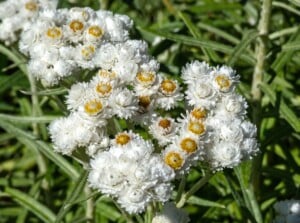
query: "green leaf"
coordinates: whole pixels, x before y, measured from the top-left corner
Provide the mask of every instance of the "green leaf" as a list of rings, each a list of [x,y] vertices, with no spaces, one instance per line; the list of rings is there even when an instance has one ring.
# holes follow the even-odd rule
[[[257,31],[253,30],[250,30],[246,32],[245,33],[242,40],[240,42],[234,49],[234,50],[231,54],[230,58],[228,60],[227,64],[230,66],[234,66],[234,65],[237,60],[241,55],[250,43],[257,38],[258,34]]]
[[[69,211],[73,204],[72,203],[81,196],[84,192],[83,192],[86,182],[88,174],[88,171],[84,170],[81,174],[77,181],[74,185],[72,190],[71,190],[69,195],[60,209],[57,215],[55,222],[58,223],[62,221],[62,220],[66,215]]]
[[[1,76],[0,81],[0,93],[1,93],[8,89],[12,89],[10,88],[15,85],[19,82],[25,81],[24,80],[24,75],[21,75],[21,72],[15,72],[15,73],[9,76]]]
[[[55,217],[54,213],[41,203],[37,201],[37,200],[18,190],[7,187],[6,189],[5,187],[5,192],[8,194],[17,202],[22,206],[30,211],[43,221],[43,222],[48,223],[52,223],[55,221]]]
[[[228,45],[221,44],[217,42],[205,40],[202,40],[191,37],[188,36],[165,32],[160,30],[159,31],[150,29],[143,28],[139,28],[143,31],[152,33],[158,36],[164,37],[170,40],[190,46],[201,47],[229,54],[232,54],[233,50],[232,47],[226,46]],[[254,66],[255,62],[255,61],[253,57],[246,54],[242,54],[240,58],[249,64]]]
[[[279,112],[283,118],[287,121],[296,132],[300,132],[300,119],[288,106],[283,100],[280,100]],[[276,92],[270,87],[266,84],[262,83],[260,86],[262,90],[268,97],[269,98],[272,105],[275,106],[277,102],[276,96]]]
[[[282,8],[295,14],[299,16],[300,15],[300,11],[289,5],[282,2],[274,1],[272,3],[273,7],[274,6]]]
[[[282,51],[295,51],[300,50],[300,42],[299,40],[297,41],[291,42],[284,45],[283,44]]]
[[[255,219],[257,223],[263,223],[262,216],[260,210],[260,208],[258,204],[251,184],[250,183],[251,170],[251,166],[250,162],[245,162],[234,168],[234,171],[237,177],[242,191],[246,206]]]
[[[188,28],[191,34],[196,38],[200,38],[201,36],[201,35],[198,31],[197,27],[195,26],[187,15],[181,12],[178,12],[179,17],[180,17]],[[208,58],[212,58],[215,62],[217,60],[217,56],[214,51],[202,47],[202,49],[204,53]]]
[[[55,153],[52,147],[46,143],[42,141],[36,139],[36,137],[32,134],[17,127],[1,119],[0,120],[0,126],[4,129],[9,133],[14,134],[17,139],[21,142],[29,147],[41,152],[48,158],[53,161],[56,165],[60,167],[62,171],[66,173],[71,179],[76,180],[79,176],[79,175],[76,169],[66,160],[59,154]]]
[[[59,87],[61,88],[49,89],[45,90],[36,92],[35,94],[41,96],[46,96],[61,95],[67,92],[69,92],[67,91],[69,90],[64,87]],[[32,92],[24,91],[20,91],[24,94],[29,95],[33,95],[33,93]]]
[[[205,4],[204,4],[188,7],[187,10],[195,13],[199,13],[210,12],[215,11],[213,12],[220,11],[224,11],[241,9],[242,7],[240,4],[236,3],[230,3],[228,2],[225,4],[218,3],[211,1],[211,3],[206,2]]]
[[[199,198],[195,196],[191,196],[186,203],[191,204],[202,206],[210,207],[223,208],[227,208],[222,204],[220,204],[216,202],[200,198]]]
[[[22,116],[18,116],[3,114],[0,113],[0,119],[12,122],[13,123],[23,123],[27,124],[38,123],[48,123],[58,118],[58,116],[42,116],[38,117]]]
[[[16,55],[16,53],[11,51],[11,50],[4,46],[5,45],[0,44],[0,53],[1,53],[6,56],[17,65],[24,74],[27,74],[26,61],[25,62],[24,58],[20,57],[20,54]]]

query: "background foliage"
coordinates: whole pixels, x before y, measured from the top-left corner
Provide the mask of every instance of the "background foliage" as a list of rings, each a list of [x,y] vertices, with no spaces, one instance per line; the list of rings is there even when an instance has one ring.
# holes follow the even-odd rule
[[[192,60],[203,60],[213,65],[224,64],[233,66],[241,76],[241,82],[238,89],[249,101],[248,118],[258,125],[261,152],[254,160],[244,163],[239,167],[221,172],[213,176],[207,184],[192,197],[188,201],[184,208],[188,211],[192,222],[231,222],[270,222],[274,214],[272,208],[275,201],[286,199],[299,199],[300,169],[300,80],[299,76],[300,64],[300,30],[299,26],[300,16],[300,1],[294,0],[263,1],[272,2],[269,29],[268,33],[261,33],[257,26],[261,18],[262,2],[258,0],[151,0],[111,0],[94,0],[72,1],[60,0],[60,7],[89,6],[95,9],[101,8],[130,16],[135,22],[132,38],[148,40],[150,52],[161,64],[161,71],[174,77],[179,77],[182,66]],[[62,87],[45,90],[38,84],[33,86],[33,80],[28,80],[26,74],[26,59],[18,53],[17,46],[7,47],[0,44],[0,222],[87,222],[88,213],[94,204],[94,222],[102,223],[113,222],[143,222],[144,216],[128,216],[121,212],[113,201],[96,192],[88,191],[85,186],[86,171],[74,160],[54,153],[47,134],[47,124],[54,119],[65,114],[64,96],[68,88]],[[262,78],[259,82],[259,97],[253,97],[253,74],[260,58],[264,60]],[[196,167],[186,181],[186,189],[190,188],[202,176],[201,167]],[[260,43],[267,49],[263,57],[257,57]],[[35,91],[36,86],[38,94],[30,94]],[[147,212],[145,219],[150,219]]]

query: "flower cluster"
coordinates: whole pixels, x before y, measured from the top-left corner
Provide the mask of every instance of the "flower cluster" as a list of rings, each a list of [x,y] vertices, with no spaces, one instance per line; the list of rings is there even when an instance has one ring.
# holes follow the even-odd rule
[[[113,63],[114,52],[122,50],[121,46],[116,46],[115,51],[108,52],[107,49],[111,50],[109,44],[122,43],[128,40],[129,30],[132,25],[132,21],[126,15],[114,15],[110,12],[101,10],[97,11],[87,7],[85,8],[73,8],[69,9],[45,10],[39,13],[38,18],[23,30],[19,44],[20,51],[30,57],[28,68],[29,72],[42,81],[43,85],[50,86],[57,84],[63,78],[71,75],[83,69],[91,69],[100,68],[103,61],[108,67],[108,60]]]
[[[177,121],[175,133],[171,132],[172,139],[170,144],[167,145],[164,151],[164,159],[167,164],[177,171],[179,175],[186,173],[190,167],[198,160],[202,160],[208,164],[214,171],[229,167],[233,167],[239,164],[243,160],[249,159],[258,151],[258,147],[256,139],[256,126],[245,119],[247,105],[245,99],[235,92],[235,86],[238,82],[239,77],[231,68],[226,66],[216,67],[211,67],[204,62],[195,61],[186,65],[182,72],[182,78],[187,86],[185,94],[187,104],[187,114]],[[165,144],[165,139],[160,142]]]
[[[276,214],[276,216],[273,222],[274,223],[296,223],[300,222],[300,200],[287,200],[283,201],[275,202],[274,207]]]
[[[38,18],[39,12],[48,9],[55,9],[58,1],[56,0],[17,0],[19,1],[11,0],[7,0],[0,3],[0,40],[5,42],[6,45],[9,45],[15,42],[19,39],[19,33],[24,29],[30,27],[32,22]]]
[[[130,40],[129,33],[133,23],[129,17],[101,10],[96,11],[90,8],[55,9],[57,1],[35,0],[27,1],[23,0],[18,4],[10,0],[0,3],[1,20],[0,39],[10,44],[18,39],[17,34],[21,32],[19,44],[19,50],[29,58],[28,69],[29,73],[41,81],[44,86],[52,86],[58,84],[62,79],[71,75],[80,75],[86,71],[96,74],[84,82],[76,81],[70,88],[66,97],[68,116],[54,120],[49,127],[50,136],[56,151],[66,155],[80,156],[83,150],[90,158],[88,168],[90,172],[88,179],[90,186],[115,199],[129,213],[141,213],[149,203],[155,201],[165,202],[169,200],[172,190],[172,182],[175,178],[187,174],[190,168],[200,162],[206,162],[213,171],[238,165],[241,161],[249,158],[257,152],[256,127],[245,119],[247,105],[244,98],[236,93],[235,88],[239,78],[231,68],[225,66],[211,67],[204,62],[195,61],[186,65],[182,72],[182,80],[176,80],[159,73],[159,63],[148,54],[148,46],[143,40]],[[175,107],[186,98],[185,113],[180,116],[174,116],[167,112]],[[146,140],[129,128],[137,124],[150,134]],[[128,131],[122,131],[115,125],[121,119],[126,122]],[[172,221],[174,216],[168,217],[158,215],[156,221]],[[172,208],[166,204],[165,211],[169,216]],[[186,222],[188,218],[184,217],[182,221]]]
[[[89,177],[89,182],[92,187],[99,189],[102,193],[107,194],[117,199],[117,201],[128,213],[138,213],[143,211],[149,202],[154,201],[166,202],[170,197],[172,189],[171,185],[171,181],[174,177],[174,171],[166,165],[158,154],[153,154],[154,148],[152,143],[143,139],[138,135],[131,132],[121,132],[116,135],[114,140],[111,141],[109,150],[98,154],[91,162],[91,171]]]

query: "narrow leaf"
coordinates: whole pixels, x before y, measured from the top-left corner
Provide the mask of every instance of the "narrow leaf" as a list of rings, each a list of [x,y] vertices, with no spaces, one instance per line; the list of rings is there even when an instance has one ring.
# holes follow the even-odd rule
[[[38,117],[22,116],[18,116],[3,114],[0,113],[0,119],[8,121],[15,123],[22,123],[26,124],[39,123],[48,123],[58,118],[58,116],[42,116]]]
[[[83,194],[85,192],[83,192],[86,182],[88,174],[88,171],[84,170],[82,173],[75,184],[74,185],[69,195],[60,209],[56,218],[55,222],[58,223],[62,221],[62,220],[69,211],[72,206],[72,204],[75,200],[79,198],[79,196]]]
[[[283,118],[287,121],[296,132],[300,132],[300,119],[288,106],[284,101],[280,100],[280,103],[279,112]],[[262,90],[268,97],[269,98],[272,105],[275,106],[276,102],[276,92],[273,90],[267,85],[263,83],[260,86]]]
[[[66,160],[59,154],[55,153],[52,147],[46,143],[42,141],[36,140],[36,137],[32,134],[17,127],[11,124],[10,123],[0,119],[0,126],[4,129],[9,133],[13,134],[21,142],[26,145],[30,148],[34,148],[37,152],[38,151],[42,152],[45,156],[51,160],[65,172],[71,179],[76,180],[79,176],[79,175],[75,168]]]
[[[197,196],[192,196],[188,199],[187,203],[201,206],[213,207],[220,208],[224,208],[226,207],[222,204],[220,204],[216,202],[200,198],[196,197]]]
[[[22,192],[18,190],[10,188],[6,188],[5,191],[8,194],[17,202],[22,206],[30,211],[34,214],[45,223],[53,223],[55,219],[55,216],[53,212],[45,206],[33,198]]]
[[[176,34],[172,33],[168,33],[163,31],[159,31],[150,29],[141,28],[140,27],[141,31],[148,32],[152,33],[158,36],[164,37],[170,40],[187,45],[191,46],[200,47],[206,48],[225,53],[230,54],[234,51],[233,50],[232,47],[212,41],[195,39],[195,38],[183,35]],[[244,54],[241,54],[241,59],[250,64],[254,66],[255,62],[254,58],[248,55]]]
[[[240,42],[234,49],[227,63],[230,66],[234,66],[234,65],[237,60],[252,41],[256,39],[258,35],[257,31],[253,30],[249,30],[251,31],[246,32],[243,38]]]

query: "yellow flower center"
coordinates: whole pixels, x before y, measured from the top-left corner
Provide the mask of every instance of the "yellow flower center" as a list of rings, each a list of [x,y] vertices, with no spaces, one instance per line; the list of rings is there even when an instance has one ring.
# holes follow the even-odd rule
[[[117,144],[122,145],[124,145],[128,143],[131,139],[131,137],[126,133],[121,133],[117,135],[115,139]]]
[[[61,28],[57,27],[51,27],[50,29],[49,27],[46,33],[46,35],[50,38],[55,39],[59,39],[62,35],[62,33]]]
[[[90,46],[84,46],[81,51],[81,53],[84,59],[89,60],[91,59],[95,52],[95,47],[92,45],[88,45]]]
[[[192,153],[196,151],[197,149],[197,144],[195,140],[191,138],[188,137],[188,138],[181,139],[183,140],[180,142],[180,145],[181,149],[188,153]]]
[[[25,8],[30,11],[36,11],[38,8],[38,6],[36,2],[33,1],[29,1],[25,3]]]
[[[81,31],[84,27],[84,24],[78,20],[74,20],[70,22],[69,26],[72,31],[75,32]]]
[[[98,71],[99,76],[105,78],[107,78],[111,80],[115,79],[117,76],[115,72],[104,70],[102,70],[102,69]]]
[[[95,115],[99,114],[102,110],[103,109],[103,105],[102,105],[101,101],[97,100],[92,100],[85,103],[84,108],[85,112],[90,115]]]
[[[203,123],[201,122],[195,121],[197,122],[190,121],[188,124],[188,130],[197,135],[202,135],[205,131],[205,127]]]
[[[198,120],[205,118],[207,114],[206,110],[203,108],[194,108],[190,113],[192,117]]]
[[[170,80],[166,79],[165,81],[164,79],[160,85],[160,89],[164,94],[169,95],[173,94],[175,91],[177,87],[176,83],[172,80]]]
[[[179,169],[183,166],[184,160],[183,158],[179,153],[171,151],[172,152],[169,152],[165,155],[164,160],[167,165],[174,169]]]
[[[96,90],[100,95],[105,96],[109,95],[111,93],[112,89],[112,88],[111,84],[107,83],[105,83],[101,82],[97,84],[96,89]]]
[[[99,26],[93,25],[95,26],[90,26],[88,29],[88,34],[89,34],[94,37],[99,38],[103,35],[103,31]]]
[[[156,74],[153,72],[140,72],[136,75],[136,79],[140,84],[145,85],[152,85],[154,82],[156,78]]]
[[[166,129],[170,127],[171,125],[171,121],[167,119],[161,119],[158,124],[158,125],[164,129]]]
[[[228,91],[231,85],[231,81],[230,80],[227,76],[223,75],[220,75],[216,76],[215,80],[221,91]]]
[[[144,107],[142,108],[146,108],[150,105],[151,101],[150,96],[140,96],[139,99],[139,103],[138,101],[139,106]]]

